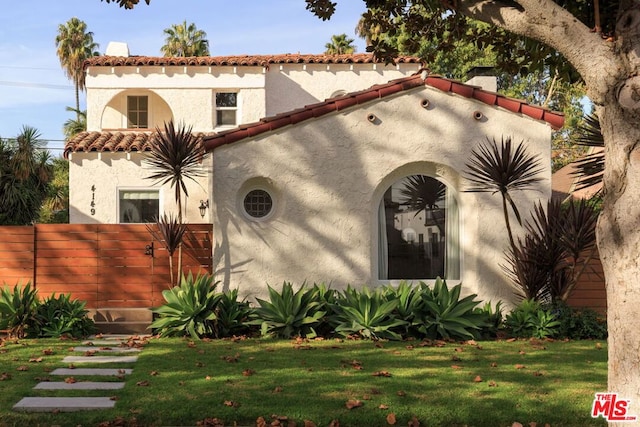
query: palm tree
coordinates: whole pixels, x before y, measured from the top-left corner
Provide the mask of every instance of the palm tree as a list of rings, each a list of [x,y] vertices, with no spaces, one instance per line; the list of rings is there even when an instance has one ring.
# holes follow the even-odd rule
[[[9,225],[28,225],[37,219],[40,208],[48,190],[48,184],[53,174],[50,154],[43,150],[45,145],[36,129],[28,126],[23,126],[21,133],[15,139],[0,139],[0,224]]]
[[[209,56],[209,42],[206,38],[207,36],[206,32],[202,30],[198,30],[194,23],[187,24],[186,20],[181,24],[175,24],[163,31],[166,37],[165,43],[161,48],[162,54],[166,57],[180,57],[205,56]]]
[[[325,54],[350,54],[356,52],[356,47],[353,45],[354,39],[350,39],[345,33],[338,35],[333,35],[330,42],[325,45]]]
[[[367,45],[368,46],[372,45],[372,41],[379,38],[381,34],[380,25],[371,23],[367,21],[367,18],[364,14],[360,19],[355,29],[355,33],[359,38],[364,38]]]
[[[84,61],[92,56],[98,55],[97,49],[99,45],[93,41],[93,32],[87,32],[87,24],[75,17],[71,19],[64,25],[60,24],[58,28],[58,33],[55,39],[55,43],[57,48],[57,54],[61,65],[69,79],[73,81],[75,89],[76,109],[77,119],[80,120],[79,110],[80,112],[79,92],[85,89],[85,75],[83,65]]]
[[[81,111],[71,107],[66,107],[66,110],[72,112],[76,112],[76,119],[71,119],[66,120],[63,126],[63,132],[67,141],[74,137],[76,135],[82,132],[86,131],[87,125],[86,118],[87,114],[86,110]]]
[[[425,212],[424,225],[428,225],[429,213],[432,213],[440,208],[440,203],[445,200],[446,192],[446,186],[441,182],[433,178],[423,175],[414,175],[407,178],[403,188],[400,191],[400,203],[415,211],[414,217],[418,215],[421,211]],[[442,229],[442,223],[436,221],[437,228]]]

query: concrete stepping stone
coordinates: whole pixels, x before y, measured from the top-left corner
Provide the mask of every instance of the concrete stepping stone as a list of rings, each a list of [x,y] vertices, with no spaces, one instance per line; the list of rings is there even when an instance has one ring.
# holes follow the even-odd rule
[[[74,383],[58,382],[40,382],[33,388],[39,390],[115,390],[124,388],[125,384],[124,382],[94,382],[86,381],[88,382],[79,381]]]
[[[67,356],[61,361],[64,363],[99,363],[97,364],[106,363],[133,363],[137,361],[138,357],[136,356]]]
[[[88,352],[93,351],[97,353],[119,353],[136,352],[140,352],[141,350],[140,348],[136,348],[113,346],[79,346],[73,348],[73,351],[80,352]]]
[[[108,397],[25,397],[12,407],[14,410],[28,412],[52,412],[56,411],[65,412],[69,412],[87,410],[108,409],[114,407],[116,402]]]
[[[67,368],[57,368],[49,373],[49,375],[70,376],[110,376],[129,375],[132,373],[132,369],[104,368],[77,368],[73,369]]]

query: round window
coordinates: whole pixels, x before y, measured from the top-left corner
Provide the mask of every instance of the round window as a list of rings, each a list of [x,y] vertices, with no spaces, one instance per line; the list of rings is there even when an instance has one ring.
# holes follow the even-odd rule
[[[243,202],[244,210],[250,217],[257,218],[264,218],[272,211],[273,205],[273,201],[271,196],[267,191],[260,189],[255,189],[248,192],[245,197]]]

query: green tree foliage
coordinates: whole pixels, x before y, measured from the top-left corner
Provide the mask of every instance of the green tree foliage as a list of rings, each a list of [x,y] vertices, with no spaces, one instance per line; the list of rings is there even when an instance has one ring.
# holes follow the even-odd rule
[[[50,153],[44,150],[45,142],[40,139],[40,134],[35,128],[24,126],[21,132],[16,138],[8,139],[0,139],[0,225],[28,225],[34,222],[38,217],[39,211],[49,189],[49,183],[53,175]]]
[[[100,46],[93,41],[93,33],[87,31],[87,27],[86,23],[73,16],[66,24],[60,24],[58,27],[58,33],[55,38],[56,52],[61,65],[69,79],[74,83],[76,104],[75,109],[77,115],[77,119],[80,120],[80,111],[79,92],[85,89],[85,75],[83,67],[84,60],[99,53],[95,50]]]
[[[356,52],[356,47],[353,45],[354,39],[349,38],[345,33],[338,35],[333,35],[330,42],[325,45],[325,54],[350,54]]]
[[[53,173],[53,177],[48,185],[46,197],[39,214],[38,223],[69,223],[69,162],[65,159],[59,157],[53,159],[52,163]]]
[[[75,119],[71,118],[65,121],[63,128],[63,132],[65,136],[65,140],[69,140],[79,133],[86,131],[87,126],[86,117],[86,110],[78,110],[74,108],[70,107],[66,107],[67,111],[73,112],[77,115]]]
[[[165,43],[161,48],[161,52],[166,57],[188,57],[209,56],[209,42],[206,38],[207,36],[205,31],[197,29],[196,25],[192,23],[187,24],[186,20],[181,24],[173,24],[171,27],[164,29],[163,33],[165,36]]]

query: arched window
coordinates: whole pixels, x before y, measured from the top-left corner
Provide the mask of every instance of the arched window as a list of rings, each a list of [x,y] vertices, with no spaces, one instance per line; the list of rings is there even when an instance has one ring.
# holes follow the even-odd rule
[[[379,237],[378,252],[379,278],[383,280],[403,279],[426,280],[438,277],[455,280],[460,278],[459,219],[457,203],[452,191],[440,180],[426,175],[410,175],[397,181],[387,189],[379,206]]]

